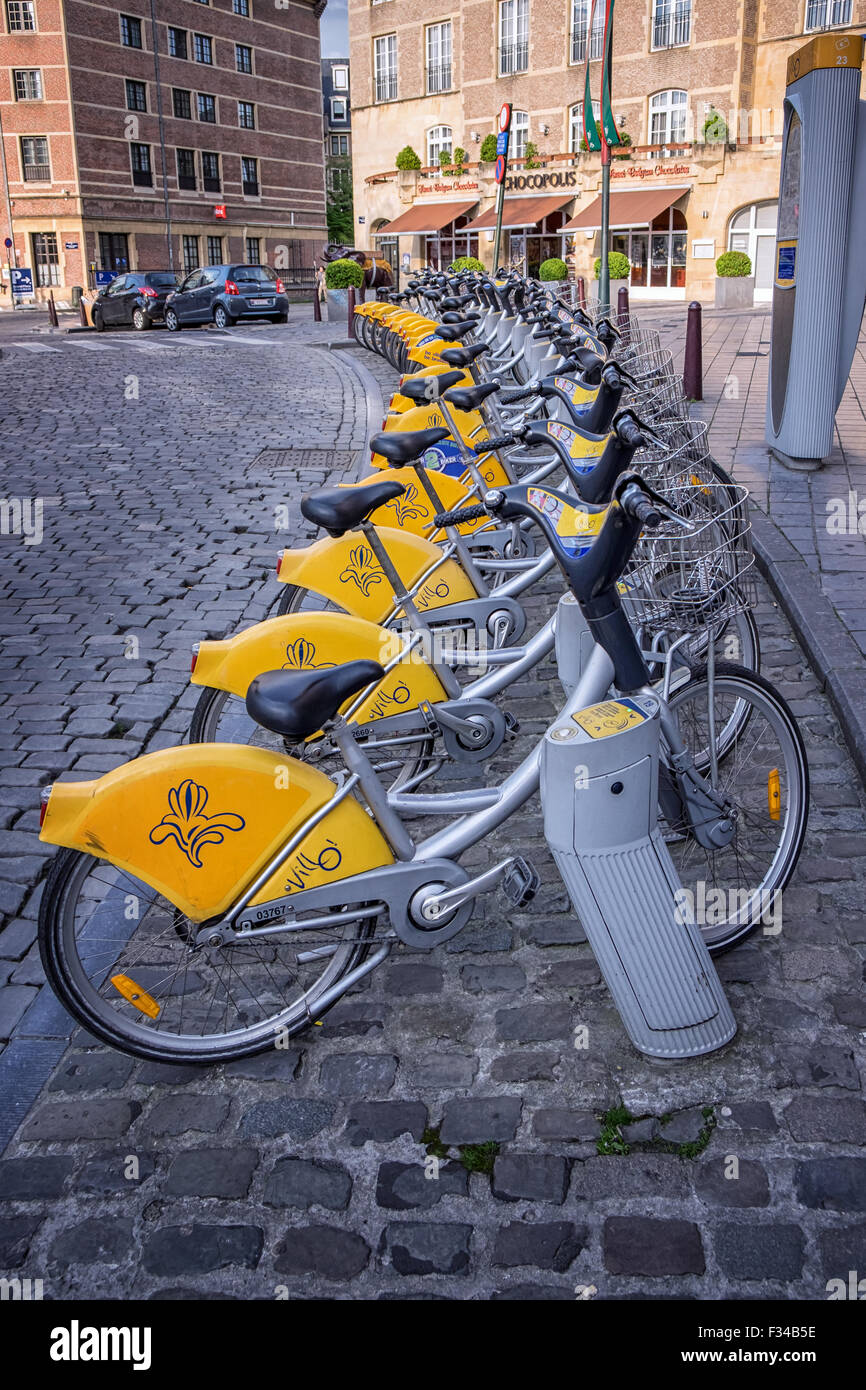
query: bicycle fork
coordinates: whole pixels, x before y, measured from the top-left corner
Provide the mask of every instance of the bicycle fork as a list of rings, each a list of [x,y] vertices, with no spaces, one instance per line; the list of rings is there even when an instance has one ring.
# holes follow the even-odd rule
[[[657,824],[661,701],[647,691],[630,697],[613,699],[558,718],[544,736],[541,755],[541,788],[545,837],[625,1027],[635,1047],[649,1056],[669,1059],[699,1056],[718,1049],[733,1037],[737,1026],[700,930],[686,907],[679,879]]]

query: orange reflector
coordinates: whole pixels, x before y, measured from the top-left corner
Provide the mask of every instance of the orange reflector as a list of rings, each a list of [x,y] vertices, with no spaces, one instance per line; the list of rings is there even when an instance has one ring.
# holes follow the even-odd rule
[[[693,486],[700,487],[702,492],[706,495],[709,495],[709,488],[706,486],[701,484],[700,478],[696,475],[691,475],[691,482]]]
[[[160,1007],[150,994],[137,985],[131,978],[123,974],[119,974],[111,977],[111,982],[122,996],[126,999],[137,1009],[151,1018],[156,1018],[160,1011]]]
[[[778,769],[772,769],[768,775],[768,808],[770,819],[776,821],[780,820],[781,804],[780,775]]]

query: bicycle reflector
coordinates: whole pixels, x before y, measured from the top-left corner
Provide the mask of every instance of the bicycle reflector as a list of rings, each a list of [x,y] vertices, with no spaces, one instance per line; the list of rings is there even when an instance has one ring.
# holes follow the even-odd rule
[[[284,551],[280,551],[277,558],[276,567],[276,573],[277,577],[279,577],[284,556],[285,552]]]
[[[775,768],[768,773],[768,809],[770,819],[776,821],[780,820],[781,808],[781,795],[779,770]]]
[[[41,831],[45,818],[53,786],[49,785],[42,788],[40,795],[40,805],[39,826]]]
[[[192,646],[190,669],[190,674],[194,673],[196,666],[200,649],[200,643],[196,643]]]
[[[111,982],[121,995],[138,1010],[151,1018],[156,1018],[160,1012],[160,1007],[154,998],[139,986],[129,977],[123,974],[117,974],[111,978]]]

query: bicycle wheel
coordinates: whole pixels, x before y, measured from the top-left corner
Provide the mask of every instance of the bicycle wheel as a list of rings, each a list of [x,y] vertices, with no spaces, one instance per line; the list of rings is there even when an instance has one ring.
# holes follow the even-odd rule
[[[292,745],[256,723],[249,715],[243,698],[219,689],[204,688],[195,707],[189,733],[189,743],[241,743],[283,753],[315,766],[331,778],[346,767],[338,750],[328,739],[323,738],[304,744]],[[420,728],[417,736],[405,733],[389,742],[387,732],[378,736],[384,745],[380,748],[368,746],[368,755],[375,770],[390,790],[397,791],[429,767],[434,758],[435,739]],[[372,727],[371,739],[377,739],[376,728]]]
[[[736,833],[728,847],[713,851],[700,847],[686,815],[662,811],[661,828],[683,886],[687,891],[709,949],[715,954],[730,949],[755,931],[765,918],[778,921],[781,893],[793,874],[801,849],[808,819],[809,777],[804,744],[795,720],[785,701],[764,678],[734,664],[716,663],[711,694],[707,668],[697,671],[689,682],[674,693],[669,703],[697,772],[710,783],[713,772],[710,751],[710,698],[718,766],[714,788],[731,803]],[[671,788],[671,775],[661,770]]]
[[[316,929],[221,947],[195,947],[197,926],[148,886],[105,861],[79,851],[62,850],[55,859],[47,880],[39,917],[39,947],[48,982],[65,1008],[92,1034],[121,1051],[150,1060],[181,1063],[215,1063],[252,1055],[275,1046],[276,1039],[300,1032],[327,1011],[315,1002],[368,955],[377,916]],[[131,982],[126,991],[137,995],[138,1007],[112,981],[121,976]]]

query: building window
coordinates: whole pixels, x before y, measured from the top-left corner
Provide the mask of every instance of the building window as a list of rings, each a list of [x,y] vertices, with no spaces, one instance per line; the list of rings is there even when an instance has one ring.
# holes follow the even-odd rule
[[[143,48],[142,35],[142,25],[141,20],[135,17],[121,14],[120,19],[120,26],[121,42],[123,46],[139,49]]]
[[[341,66],[332,68],[332,79],[334,90],[344,91],[348,91],[348,68]]]
[[[127,109],[131,111],[147,112],[147,88],[144,82],[128,79],[125,83]]]
[[[329,167],[327,170],[327,181],[328,187],[332,192],[347,191],[351,188],[351,179],[350,170],[338,167]]]
[[[183,29],[173,27],[169,27],[167,32],[168,34],[168,50],[170,56],[186,60],[187,56],[187,31]]]
[[[126,234],[99,232],[99,246],[100,268],[118,275],[129,268],[128,238]]]
[[[516,159],[525,157],[529,131],[529,117],[527,112],[513,110],[512,115],[509,154]]]
[[[450,21],[426,27],[426,77],[428,94],[436,94],[450,90],[452,83],[452,25]]]
[[[571,25],[571,63],[584,63],[587,55],[587,42],[591,4],[591,0],[572,0]],[[603,52],[604,18],[604,6],[597,3],[593,20],[589,56],[591,61],[601,59]]]
[[[197,111],[199,121],[207,123],[216,123],[216,98],[212,95],[199,93],[197,96]]]
[[[249,129],[255,129],[256,125],[255,120],[255,107],[253,103],[243,101],[238,103],[238,124],[240,128]]]
[[[672,152],[666,147],[670,144],[685,143],[688,105],[688,97],[686,92],[681,90],[667,90],[651,96],[649,107],[650,115],[650,145],[663,147],[652,152],[652,157],[668,156]]]
[[[852,5],[851,0],[807,0],[805,23],[804,28],[805,32],[837,26],[845,26],[852,23]]]
[[[190,91],[183,89],[172,89],[172,104],[173,114],[175,118],[188,120],[192,119],[191,103],[191,95]]]
[[[584,149],[585,132],[584,119],[584,103],[580,102],[570,107],[569,120],[569,152],[574,154]],[[600,105],[596,100],[592,104],[593,113],[597,122],[600,121]]]
[[[687,45],[690,39],[691,7],[691,0],[653,0],[652,29],[652,49],[659,49]]]
[[[444,125],[439,125],[427,131],[427,165],[432,166],[439,166],[441,152],[446,151],[450,157],[453,149],[452,138],[452,128]]]
[[[6,9],[8,32],[36,32],[36,22],[35,3],[31,0],[7,0]]]
[[[49,155],[49,146],[47,137],[21,137],[21,158],[24,182],[50,182],[51,178]]]
[[[250,13],[250,7],[249,0],[233,0],[233,12],[238,15],[245,17],[249,17]]]
[[[236,68],[239,73],[252,74],[253,70],[252,57],[253,50],[250,46],[235,44],[235,50]]]
[[[195,163],[195,150],[178,148],[176,152],[177,163],[178,185],[179,189],[188,190],[195,190],[197,186]]]
[[[194,34],[194,60],[199,63],[209,65],[213,65],[213,52],[212,41],[210,37],[200,34]]]
[[[36,274],[36,285],[40,287],[51,287],[61,284],[57,235],[53,232],[32,234],[33,261]]]
[[[22,70],[13,70],[13,77],[15,96],[16,101],[31,100],[42,100],[43,96],[42,75],[40,69],[26,69]]]
[[[331,118],[333,122],[344,122],[347,118],[347,104],[345,98],[331,98]]]
[[[200,266],[199,239],[198,235],[182,235],[183,264],[185,273],[189,274]]]
[[[130,148],[133,184],[137,186],[152,186],[152,172],[149,145],[138,143],[131,143]]]
[[[757,303],[771,300],[775,274],[775,254],[778,214],[778,202],[768,200],[741,209],[732,217],[729,225],[727,249],[746,253],[750,258],[754,280],[754,297]]]
[[[221,186],[219,154],[215,152],[201,152],[203,187],[206,192],[221,192]]]
[[[243,196],[259,196],[258,163],[257,159],[248,157],[241,157]]]
[[[649,229],[645,225],[629,228],[612,230],[610,250],[626,255],[630,263],[629,281],[632,287],[643,289],[684,292],[685,286],[687,238],[685,214],[673,206],[659,215],[651,222]]]
[[[258,265],[261,263],[260,258],[260,238],[254,237],[247,237],[245,240],[245,258],[247,264]]]
[[[508,75],[527,70],[528,60],[529,0],[501,0],[499,8],[499,75]]]
[[[396,33],[375,38],[374,46],[375,102],[381,102],[397,100],[397,70]]]
[[[348,135],[332,135],[330,143],[331,154],[333,157],[348,156]]]
[[[222,264],[223,249],[222,251],[223,240],[221,236],[207,235],[207,265],[212,266]]]

